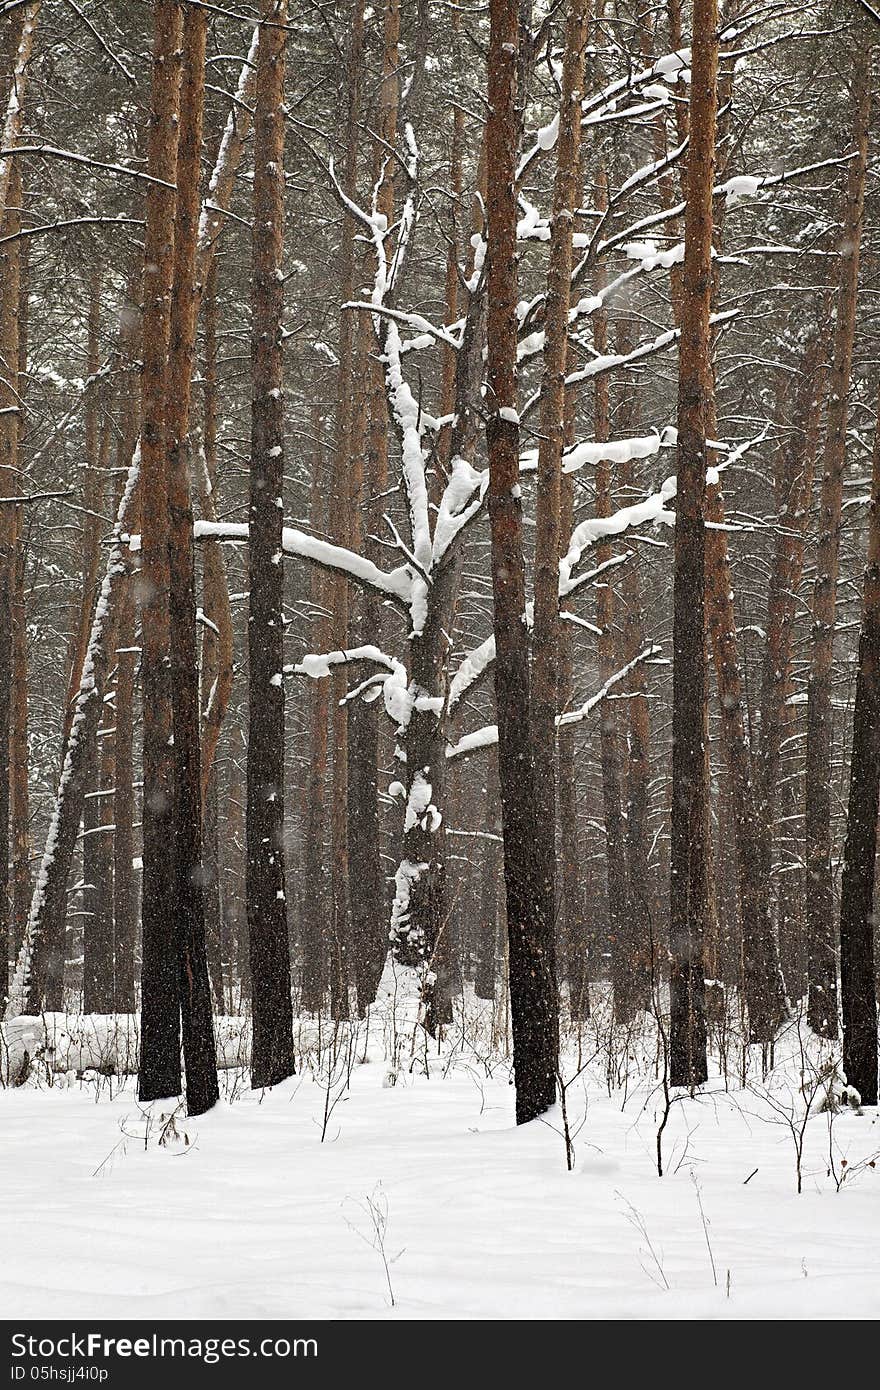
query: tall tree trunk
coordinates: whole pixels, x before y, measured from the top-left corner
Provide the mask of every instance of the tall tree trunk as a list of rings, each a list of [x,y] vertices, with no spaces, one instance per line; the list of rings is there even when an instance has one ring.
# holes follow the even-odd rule
[[[561,531],[562,491],[562,461],[566,422],[566,375],[573,247],[574,213],[580,193],[580,132],[589,7],[588,0],[571,0],[566,24],[547,281],[536,498],[536,536],[531,681],[531,711],[536,795],[535,851],[540,894],[550,905],[556,902],[557,748],[556,728],[560,657],[559,585],[560,545],[570,538]]]
[[[167,376],[174,261],[174,194],[179,126],[181,15],[176,0],[158,0],[154,12],[153,82],[148,171],[158,182],[149,184],[146,199],[141,451],[142,487],[140,604],[142,639],[143,739],[143,852],[140,1100],[147,1101],[180,1093],[180,1021],[175,933],[174,875],[169,870],[169,845],[173,845],[173,728],[169,671],[170,643],[169,590],[168,439],[166,417],[169,384]]]
[[[19,442],[20,438],[19,351],[20,270],[18,240],[10,240],[0,245],[0,997],[4,1006],[7,998],[10,932],[9,864],[10,860],[10,737],[12,726],[13,684],[13,610],[16,562],[16,506],[6,499],[16,495]],[[15,237],[20,229],[21,182],[16,162],[8,182],[9,198],[5,219],[0,216],[0,227],[4,236]]]
[[[283,509],[283,369],[282,324],[284,302],[282,269],[284,201],[284,70],[287,0],[273,0],[266,15],[274,22],[261,24],[257,61],[254,133],[258,154],[253,183],[253,308],[252,353],[253,387],[249,516],[249,566],[250,598],[248,624],[249,680],[247,790],[247,864],[246,887],[253,1016],[252,1083],[255,1087],[274,1085],[293,1074],[292,1008],[284,865],[284,796],[283,582],[282,547]]]
[[[630,1000],[634,1008],[647,1008],[650,998],[652,922],[651,886],[654,879],[649,870],[649,839],[648,830],[651,734],[646,671],[643,663],[636,660],[645,647],[641,574],[637,563],[631,560],[625,568],[621,589],[623,628],[621,656],[624,665],[632,665],[626,705],[628,736],[625,775],[622,779],[625,789],[626,819],[625,829],[629,959],[630,963]],[[623,436],[637,428],[637,392],[627,385],[622,387],[618,410],[619,430]],[[638,499],[633,459],[627,459],[619,469],[620,503],[627,506]],[[630,320],[623,321],[618,349],[624,356],[632,347]]]
[[[833,1039],[838,1033],[837,971],[834,932],[834,893],[831,857],[833,824],[831,779],[833,736],[832,669],[846,437],[866,175],[871,89],[871,47],[861,44],[856,52],[852,81],[854,157],[848,163],[847,191],[840,238],[840,271],[824,450],[820,531],[814,588],[811,663],[808,687],[805,797],[805,918],[808,946],[808,1023],[817,1034]]]
[[[203,121],[207,11],[187,5],[183,25],[183,65],[180,94],[180,125],[177,158],[173,285],[167,374],[168,394],[166,425],[169,542],[169,647],[173,736],[173,889],[175,900],[175,939],[188,1114],[200,1114],[211,1108],[219,1097],[205,934],[200,747],[200,715],[192,501],[189,471],[189,421],[198,300],[196,283],[200,163]]]
[[[792,688],[792,647],[814,473],[827,374],[820,357],[824,333],[820,327],[809,338],[801,360],[788,438],[777,454],[776,498],[779,518],[767,596],[766,643],[763,656],[759,700],[759,741],[754,767],[759,862],[757,911],[761,920],[773,922],[773,852],[778,805],[793,798],[781,795],[778,787],[783,743],[794,712],[786,703]],[[791,935],[782,931],[782,919],[777,932],[784,979],[793,998],[803,993],[803,979]]]
[[[706,701],[705,597],[705,497],[708,460],[707,423],[713,395],[710,320],[712,281],[713,182],[718,52],[716,0],[694,0],[685,247],[682,292],[678,403],[678,443],[673,614],[673,728],[670,908],[670,1082],[675,1086],[701,1085],[707,1078],[703,937],[708,889],[708,777],[704,742]]]
[[[865,573],[862,623],[859,643],[847,828],[843,870],[840,923],[841,991],[843,1018],[843,1064],[848,1084],[856,1088],[864,1105],[878,1104],[878,1058],[877,1003],[874,957],[875,916],[874,904],[880,798],[880,416],[874,438],[867,566]]]
[[[606,850],[605,855],[607,886],[608,922],[615,1015],[623,1023],[631,1018],[636,1003],[633,961],[632,919],[628,910],[621,763],[621,731],[615,703],[604,702],[600,714],[600,750]],[[610,579],[597,588],[596,607],[600,679],[604,684],[620,666],[615,630],[615,595]],[[609,377],[603,374],[597,378],[594,390],[594,436],[597,441],[607,441],[610,436],[610,410]],[[600,459],[595,467],[596,515],[603,518],[612,515],[612,469],[609,459]],[[599,308],[594,318],[594,350],[601,355],[607,351],[607,313]],[[594,199],[597,208],[606,209],[608,204],[607,176],[603,165],[597,176]],[[596,546],[596,563],[600,566],[612,560],[612,546],[604,542]],[[597,289],[601,290],[604,277],[600,275]]]
[[[379,731],[376,705],[359,701],[333,713],[336,728],[347,718],[347,873],[358,889],[348,897],[352,960],[358,1014],[362,1016],[375,997],[387,949],[384,876],[381,863],[378,788]],[[376,547],[365,539],[377,510],[371,496],[385,490],[387,475],[387,415],[381,366],[375,359],[374,333],[369,318],[362,315],[359,322],[350,324],[352,361],[357,361],[354,376],[349,382],[348,425],[351,434],[348,509],[349,541],[353,548],[370,554]],[[378,183],[377,206],[390,229],[393,222],[393,150],[397,136],[399,11],[397,0],[386,0],[383,21],[384,32],[382,70],[377,116],[379,140],[374,142],[372,175],[374,188]],[[345,172],[357,185],[357,132],[363,79],[363,0],[355,0],[349,75],[349,166]],[[381,646],[381,607],[370,594],[349,595],[348,640],[353,647],[372,641]],[[355,247],[343,244],[343,255],[355,256]],[[336,698],[343,696],[342,684],[337,684]]]
[[[24,527],[24,505],[15,507],[14,562],[12,605],[12,659],[13,679],[10,742],[10,796],[12,907],[12,940],[13,956],[17,955],[26,922],[31,893],[29,785],[27,616],[25,591],[27,548]],[[29,266],[27,239],[19,244],[18,386],[19,404],[18,431],[18,468],[25,469],[22,451],[28,351]],[[0,994],[5,994],[6,975],[1,975]]]
[[[530,748],[529,647],[526,625],[522,511],[519,483],[519,428],[516,407],[516,360],[517,356],[516,163],[519,135],[517,75],[522,43],[518,10],[507,0],[490,0],[490,38],[488,60],[487,182],[488,190],[488,356],[487,437],[490,477],[489,496],[496,651],[495,678],[509,952],[509,970],[517,1123],[530,1122],[554,1104],[558,1069],[558,1032],[553,905],[541,891],[534,854],[535,780]]]
[[[330,946],[330,988],[332,1013],[337,1018],[349,1017],[349,988],[351,964],[349,956],[349,834],[348,785],[349,781],[348,708],[343,702],[346,691],[345,666],[331,676],[332,688],[331,716],[333,759],[331,810],[332,874],[332,924]],[[352,483],[350,477],[354,415],[354,370],[357,327],[353,313],[344,311],[340,324],[338,386],[334,469],[331,496],[331,534],[337,543],[348,546],[351,536]],[[347,61],[346,155],[343,186],[348,197],[357,197],[358,145],[361,99],[364,10],[363,0],[354,0]],[[355,268],[355,227],[351,216],[344,216],[339,261],[340,293],[343,304],[353,299]],[[348,641],[350,611],[348,581],[344,576],[332,576],[330,583],[334,638],[343,649]]]

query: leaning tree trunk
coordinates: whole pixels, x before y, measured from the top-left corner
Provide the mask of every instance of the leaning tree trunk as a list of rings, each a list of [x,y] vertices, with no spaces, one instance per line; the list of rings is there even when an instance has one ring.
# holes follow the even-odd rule
[[[840,274],[824,448],[820,530],[814,590],[811,663],[808,687],[805,791],[805,919],[808,948],[808,1023],[818,1035],[834,1039],[838,1032],[837,970],[834,934],[834,895],[832,861],[832,757],[833,735],[832,671],[847,424],[866,175],[871,86],[870,48],[863,46],[857,52],[853,80],[853,158],[849,161],[846,199],[840,242]]]
[[[250,598],[248,622],[249,685],[247,787],[247,859],[246,890],[253,1015],[252,1085],[271,1086],[293,1074],[292,1007],[284,864],[284,751],[282,503],[284,468],[282,317],[284,300],[282,268],[284,200],[284,66],[287,0],[274,0],[267,14],[273,22],[261,24],[257,61],[254,134],[258,155],[253,182],[253,217],[252,356],[253,388],[249,517],[249,566]]]
[[[90,278],[88,325],[87,372],[84,419],[84,451],[82,497],[81,561],[79,592],[74,602],[68,658],[69,676],[63,719],[60,762],[63,766],[77,696],[81,685],[83,665],[90,634],[99,575],[101,548],[101,506],[105,481],[98,463],[99,441],[99,407],[104,385],[98,376],[101,275],[96,270]]]
[[[100,1014],[113,1013],[115,1006],[114,977],[115,973],[113,927],[113,800],[114,772],[113,739],[114,705],[112,696],[104,698],[101,721],[97,734],[97,755],[94,760],[91,790],[87,793],[83,819],[82,861],[84,886],[82,898],[86,913],[83,923],[83,1012]],[[92,464],[102,480],[96,490],[99,496],[107,494],[110,435],[109,419],[103,425],[98,459]]]
[[[856,1088],[864,1105],[878,1104],[878,1052],[877,1007],[874,955],[875,918],[874,903],[880,797],[880,420],[878,416],[873,452],[868,554],[865,576],[862,624],[859,642],[847,828],[843,870],[840,925],[841,991],[843,1018],[843,1064],[848,1084]]]
[[[487,438],[490,477],[489,500],[496,650],[495,677],[509,951],[509,970],[517,1123],[532,1121],[555,1103],[558,1066],[558,1029],[554,945],[554,906],[540,890],[535,859],[535,779],[530,747],[529,651],[526,625],[522,506],[519,485],[519,427],[516,409],[517,299],[516,230],[517,226],[516,165],[518,142],[517,74],[521,43],[519,15],[509,0],[490,0],[487,144],[488,196],[488,339]]]
[[[693,33],[684,265],[683,269],[678,400],[678,444],[673,615],[673,727],[670,922],[670,1082],[675,1086],[695,1086],[707,1079],[703,938],[708,888],[708,779],[704,742],[706,699],[705,605],[705,509],[708,413],[713,395],[710,318],[712,282],[711,263],[713,220],[712,200],[716,114],[718,49],[716,0],[695,0]]]

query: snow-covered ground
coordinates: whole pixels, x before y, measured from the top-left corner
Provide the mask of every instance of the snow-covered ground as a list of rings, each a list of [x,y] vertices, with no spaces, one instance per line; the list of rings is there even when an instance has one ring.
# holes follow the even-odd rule
[[[394,1045],[387,1017],[336,1046],[306,1052],[300,1074],[269,1094],[252,1093],[234,1070],[223,1073],[224,1102],[212,1113],[162,1129],[171,1104],[138,1107],[132,1083],[71,1074],[0,1091],[0,1302],[5,1316],[191,1318],[854,1318],[880,1315],[880,1155],[878,1112],[821,1111],[824,1088],[814,1083],[815,1047],[806,1074],[811,1113],[806,1121],[801,1195],[797,1191],[795,1134],[805,1114],[799,1032],[793,1026],[781,1051],[789,1056],[763,1084],[755,1059],[749,1088],[716,1078],[700,1097],[675,1100],[662,1140],[666,1176],[656,1175],[656,1134],[663,1112],[663,1091],[648,1073],[652,1045],[647,1037],[633,1048],[628,1078],[609,1076],[608,1034],[601,1022],[584,1026],[582,1060],[593,1059],[567,1092],[575,1168],[567,1171],[560,1112],[517,1131],[508,1061],[491,1055],[476,1024],[441,1057],[411,1059],[411,1033]]]

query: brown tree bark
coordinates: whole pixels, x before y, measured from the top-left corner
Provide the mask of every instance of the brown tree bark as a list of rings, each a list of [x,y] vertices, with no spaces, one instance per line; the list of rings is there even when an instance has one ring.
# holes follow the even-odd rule
[[[805,918],[808,946],[808,1023],[817,1034],[834,1039],[838,1033],[837,971],[834,924],[834,893],[831,857],[833,827],[831,777],[833,737],[832,673],[843,481],[860,252],[864,205],[871,92],[871,49],[861,44],[856,51],[852,79],[852,143],[855,157],[848,162],[846,195],[840,235],[840,279],[838,284],[833,357],[829,381],[821,499],[820,530],[814,591],[811,661],[808,689],[805,791]]]
[[[169,577],[169,654],[173,739],[173,878],[175,939],[188,1114],[201,1114],[212,1107],[219,1095],[205,935],[200,748],[200,715],[192,501],[189,473],[190,450],[188,437],[197,312],[197,246],[200,202],[199,185],[204,100],[207,11],[187,5],[183,16],[179,138],[177,152],[173,282],[167,371],[168,393],[166,421]]]
[[[9,150],[18,142],[25,114],[25,94],[41,5],[39,0],[33,0],[19,12],[13,13],[12,46],[12,70],[9,91],[3,93],[6,101],[0,138],[0,149]],[[8,205],[15,201],[8,196],[16,160],[9,154],[0,156],[0,226],[4,224]]]
[[[273,0],[261,25],[257,61],[254,133],[257,156],[253,189],[252,375],[253,387],[249,513],[249,584],[248,649],[249,663],[246,893],[252,997],[253,1037],[251,1070],[253,1087],[272,1086],[293,1074],[292,1007],[284,864],[284,807],[283,568],[282,561],[284,428],[282,323],[284,302],[282,267],[284,203],[284,88],[287,0]]]
[[[678,443],[673,614],[673,726],[670,912],[670,1081],[673,1086],[697,1086],[707,1079],[703,936],[708,890],[708,783],[705,745],[706,679],[705,626],[705,497],[708,460],[707,425],[713,394],[710,319],[712,280],[713,183],[718,52],[716,0],[695,0],[691,68],[688,177],[682,293],[678,402]]]
[[[489,500],[496,649],[495,678],[509,952],[509,970],[517,1123],[529,1122],[555,1103],[558,1066],[558,1029],[552,905],[540,891],[534,854],[535,779],[530,747],[529,647],[525,620],[525,584],[521,498],[519,494],[519,428],[516,410],[516,360],[517,356],[516,161],[519,138],[517,74],[522,44],[519,13],[507,0],[490,0],[490,38],[488,58],[487,182],[488,194],[488,333],[487,439],[490,475]]]

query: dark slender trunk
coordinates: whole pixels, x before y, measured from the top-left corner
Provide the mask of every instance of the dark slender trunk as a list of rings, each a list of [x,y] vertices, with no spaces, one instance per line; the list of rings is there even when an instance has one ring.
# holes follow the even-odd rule
[[[158,0],[154,10],[153,88],[149,149],[149,173],[163,183],[149,183],[146,199],[141,452],[142,541],[139,589],[142,636],[143,744],[143,858],[140,1100],[145,1101],[179,1095],[181,1088],[180,1047],[180,1011],[175,933],[174,875],[169,870],[169,846],[173,846],[173,732],[170,680],[168,449],[166,410],[168,402],[167,360],[169,347],[174,257],[174,191],[164,185],[175,183],[180,109],[180,7],[172,0]]]
[[[282,274],[284,161],[284,63],[287,9],[286,0],[275,0],[268,12],[274,23],[261,26],[257,62],[254,132],[258,151],[253,188],[253,318],[252,341],[253,389],[249,518],[249,565],[250,599],[248,623],[249,681],[247,789],[247,865],[246,888],[253,1017],[252,1084],[256,1087],[275,1085],[293,1073],[292,1007],[284,864],[284,749],[282,504],[283,490],[283,352],[281,339],[284,296]]]
[[[4,1007],[7,999],[10,935],[9,865],[10,861],[10,737],[12,726],[13,664],[13,609],[16,557],[16,508],[2,499],[16,494],[19,435],[19,396],[18,392],[19,348],[18,328],[20,279],[18,241],[13,240],[0,245],[0,1002]],[[10,207],[0,226],[4,235],[15,237],[20,228],[20,181],[17,160],[13,165],[9,185]]]
[[[522,511],[519,484],[519,428],[516,408],[517,291],[515,174],[519,134],[517,75],[522,43],[518,11],[506,0],[491,0],[488,66],[487,176],[488,198],[488,338],[487,439],[490,475],[489,500],[496,649],[495,680],[502,815],[517,1123],[529,1122],[555,1104],[558,1065],[558,1029],[554,945],[554,905],[540,890],[535,859],[535,780],[530,748],[529,647],[526,625]]]
[[[713,393],[709,316],[711,305],[712,198],[717,90],[717,6],[714,0],[696,0],[694,9],[684,265],[683,269],[678,404],[678,443],[673,616],[673,735],[670,912],[670,1081],[673,1086],[697,1086],[707,1079],[703,938],[708,894],[708,786],[705,738],[706,695],[705,602],[705,497],[708,460],[707,426]]]
[[[536,498],[536,536],[531,678],[531,713],[537,802],[535,823],[537,871],[541,878],[540,892],[549,905],[556,902],[557,755],[557,717],[560,655],[559,588],[560,544],[567,546],[569,536],[561,532],[562,462],[566,421],[566,377],[573,249],[574,211],[580,195],[580,114],[586,53],[588,0],[571,0],[566,24],[547,281]]]

